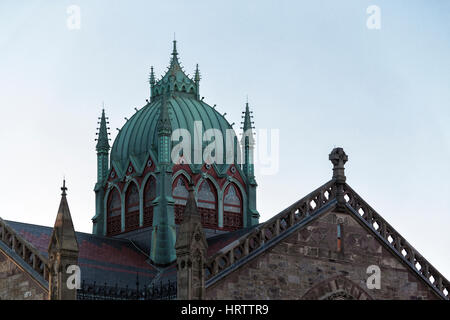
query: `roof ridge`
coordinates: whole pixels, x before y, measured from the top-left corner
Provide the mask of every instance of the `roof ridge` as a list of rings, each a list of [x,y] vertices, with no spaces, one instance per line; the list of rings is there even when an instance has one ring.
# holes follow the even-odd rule
[[[37,272],[37,274],[41,276],[44,281],[48,281],[49,276],[48,263],[48,259],[41,254],[37,248],[23,237],[13,228],[4,220],[0,217],[0,241],[4,243],[7,247],[19,256],[27,265],[31,267],[33,271]],[[27,249],[31,254],[27,255]]]
[[[348,198],[346,205],[351,209],[370,226],[373,231],[383,239],[390,248],[393,251],[406,262],[409,267],[414,271],[443,298],[449,300],[450,296],[450,282],[429,262],[397,231],[378,213],[355,191],[345,182],[344,187],[345,194]]]
[[[20,235],[9,223],[15,223],[23,225],[40,227],[41,228],[46,228],[51,230],[54,228],[53,227],[42,225],[35,224],[9,220],[4,220],[0,217],[0,222],[3,221],[15,232]],[[127,242],[127,239],[125,238],[110,237],[81,231],[75,231],[76,234],[92,236],[97,238],[101,238],[111,240],[118,240],[120,241]],[[28,240],[23,239],[26,241]]]
[[[270,219],[254,228],[234,241],[233,241],[208,258],[205,264],[207,273],[206,280],[210,279],[233,265],[236,261],[241,260],[248,256],[262,247],[266,241],[268,242],[287,232],[307,218],[319,211],[322,208],[330,204],[335,197],[336,193],[334,180],[331,180],[326,183],[299,200]]]

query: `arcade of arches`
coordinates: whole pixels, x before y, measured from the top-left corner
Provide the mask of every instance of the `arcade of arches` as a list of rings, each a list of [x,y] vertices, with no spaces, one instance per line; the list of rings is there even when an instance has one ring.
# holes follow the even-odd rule
[[[138,185],[132,180],[124,192],[125,199],[121,198],[121,194],[116,187],[112,188],[107,198],[107,235],[113,235],[138,229],[140,226],[145,227],[153,226],[153,202],[156,197],[156,179],[151,175],[145,183],[142,199],[143,203],[143,222],[140,224],[140,190]],[[202,179],[197,187],[197,206],[202,218],[202,223],[205,228],[232,231],[243,227],[243,198],[239,188],[235,183],[231,183],[226,186],[223,193],[220,193],[210,179]],[[184,175],[179,175],[174,181],[172,187],[172,194],[174,201],[175,224],[180,224],[182,220],[184,210],[188,196],[188,181]],[[121,231],[122,200],[124,204],[125,230]],[[223,226],[219,228],[219,210],[223,211]],[[222,201],[218,201],[219,194],[222,194]],[[220,203],[223,208],[218,208]]]

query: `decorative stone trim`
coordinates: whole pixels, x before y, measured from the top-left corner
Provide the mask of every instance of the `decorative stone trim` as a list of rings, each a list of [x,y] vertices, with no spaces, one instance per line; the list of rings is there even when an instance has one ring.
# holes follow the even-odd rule
[[[372,230],[376,232],[385,242],[393,252],[403,258],[404,262],[429,284],[442,298],[450,300],[450,282],[440,273],[411,245],[388,223],[369,205],[348,185],[344,184],[344,196],[347,206],[362,218]]]
[[[4,220],[0,218],[0,240],[10,249],[23,259],[23,261],[27,264],[39,275],[47,282],[49,278],[48,259],[42,256],[36,248],[11,228],[7,224]]]
[[[308,195],[295,203],[280,213],[254,229],[249,233],[236,240],[218,252],[207,260],[205,264],[206,274],[206,280],[216,276],[235,263],[236,263],[260,249],[267,243],[282,234],[286,232],[299,223],[316,212],[334,199],[335,195],[334,181],[331,180]]]

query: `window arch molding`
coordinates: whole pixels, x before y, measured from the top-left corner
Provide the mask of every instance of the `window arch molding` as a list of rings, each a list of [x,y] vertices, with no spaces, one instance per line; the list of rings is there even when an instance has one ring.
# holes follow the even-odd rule
[[[122,214],[122,225],[125,230],[123,231],[130,231],[135,229],[129,229],[129,228],[126,221],[127,217],[128,209],[128,201],[127,194],[129,193],[129,189],[133,184],[136,186],[138,198],[137,207],[138,205],[138,211],[137,226],[135,226],[135,228],[139,228],[140,224],[141,208],[142,201],[141,192],[141,187],[137,180],[135,178],[131,178],[131,179],[127,181],[122,191],[122,207],[123,205]]]
[[[202,181],[208,180],[214,185],[217,196],[222,195],[223,191],[220,187],[216,180],[210,175],[206,173],[203,173],[201,178],[198,181],[195,186],[195,190],[197,194],[199,190],[198,190],[201,185],[204,182]]]
[[[223,199],[226,190],[230,184],[234,184],[239,190],[241,195],[243,204],[242,203],[243,217],[243,228],[247,227],[248,223],[247,204],[247,195],[244,188],[243,187],[239,181],[234,178],[230,177],[228,177],[227,181],[223,186],[221,190],[221,194],[222,198]],[[222,216],[218,218],[220,219],[221,217],[222,221],[222,226],[223,224],[223,201],[222,202]]]
[[[198,203],[202,201],[199,201],[198,197],[200,189],[203,183],[207,183],[212,190],[210,190],[214,193],[216,209],[215,207],[216,214],[215,223],[214,222],[215,227],[222,227],[219,223],[220,217],[223,216],[223,196],[222,191],[220,187],[215,179],[209,175],[205,174],[204,173],[195,186],[195,190],[197,201],[197,207],[201,207]],[[206,222],[210,218],[206,218]]]
[[[124,200],[120,188],[117,184],[113,183],[110,183],[105,194],[104,199],[104,207],[103,205],[104,213],[104,220],[103,233],[106,237],[107,233],[108,212],[108,201],[111,194],[114,190],[116,191],[119,196],[120,201],[121,205],[121,212],[120,217],[121,215],[121,222],[124,209],[123,207],[124,203]]]
[[[180,168],[172,177],[172,185],[180,175],[183,175],[184,177],[188,182],[188,183],[192,182],[192,179],[190,175],[185,170],[181,169]]]
[[[140,207],[140,227],[149,227],[153,225],[154,211],[153,201],[156,197],[157,190],[157,184],[158,184],[156,175],[152,172],[149,172],[143,179],[141,188],[140,193],[140,200],[141,198]],[[154,191],[151,199],[147,199],[147,193],[146,195],[147,188],[151,188],[151,184],[153,184]],[[150,203],[150,205],[147,204]]]
[[[144,196],[144,190],[147,183],[150,178],[153,177],[156,181],[157,183],[157,178],[154,172],[148,172],[145,176],[143,180],[142,179],[142,184],[140,189],[139,190],[140,199],[143,200]]]

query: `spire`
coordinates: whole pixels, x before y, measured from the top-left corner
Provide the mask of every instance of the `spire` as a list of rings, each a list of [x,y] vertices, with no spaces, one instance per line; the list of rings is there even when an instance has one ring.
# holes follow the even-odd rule
[[[178,55],[177,49],[176,46],[176,40],[173,40],[173,46],[171,62],[171,68],[175,66],[175,65],[179,66]]]
[[[244,112],[243,120],[244,118],[243,127],[244,132],[250,129],[254,129],[253,124],[254,124],[252,120],[250,119],[253,117],[252,114],[253,113],[249,108],[248,98],[247,97],[246,107]]]
[[[54,300],[76,300],[77,288],[77,281],[79,283],[79,278],[69,279],[72,275],[67,272],[69,266],[75,266],[77,269],[79,248],[69,208],[66,197],[67,193],[67,189],[65,184],[65,180],[63,180],[61,199],[60,204],[48,248],[48,255],[49,259],[48,263],[49,271],[49,299]],[[72,284],[75,279],[75,286],[69,288],[69,280]]]
[[[73,224],[67,200],[66,195],[67,188],[65,185],[65,180],[63,180],[63,185],[61,189],[62,191],[60,204],[57,215],[52,234],[51,238],[52,240],[49,246],[49,250],[55,245],[56,250],[63,250],[74,251],[78,252],[78,245]]]
[[[198,211],[197,205],[195,197],[194,186],[192,182],[190,182],[188,188],[188,198],[186,204],[182,223],[186,222],[197,223],[201,223],[201,217]]]
[[[240,123],[244,126],[240,128],[243,129],[243,134],[242,138],[241,143],[243,146],[244,150],[244,154],[246,158],[245,164],[249,163],[248,161],[247,163],[247,158],[248,148],[252,149],[254,145],[255,140],[254,142],[253,132],[254,126],[253,127],[254,122],[252,120],[253,116],[253,114],[252,110],[251,112],[249,107],[248,98],[247,99],[245,111],[241,112],[243,113],[243,122]]]
[[[199,66],[200,65],[196,64],[196,67],[194,79],[197,84],[199,82],[201,78],[200,77]]]
[[[197,63],[196,65],[196,69],[195,71],[194,80],[196,88],[196,98],[198,99],[200,98],[199,89],[199,83],[201,78],[199,70],[199,67]]]
[[[155,82],[155,78],[153,66],[151,66],[151,70],[150,75],[149,82],[151,86],[154,86]]]
[[[100,126],[98,129],[100,131],[97,133],[98,137],[96,140],[97,142],[96,148],[97,152],[109,152],[110,148],[108,135],[109,135],[108,131],[109,127],[107,127],[107,124],[109,124],[108,119],[105,115],[105,111],[103,107],[102,111],[102,115],[99,122]]]

